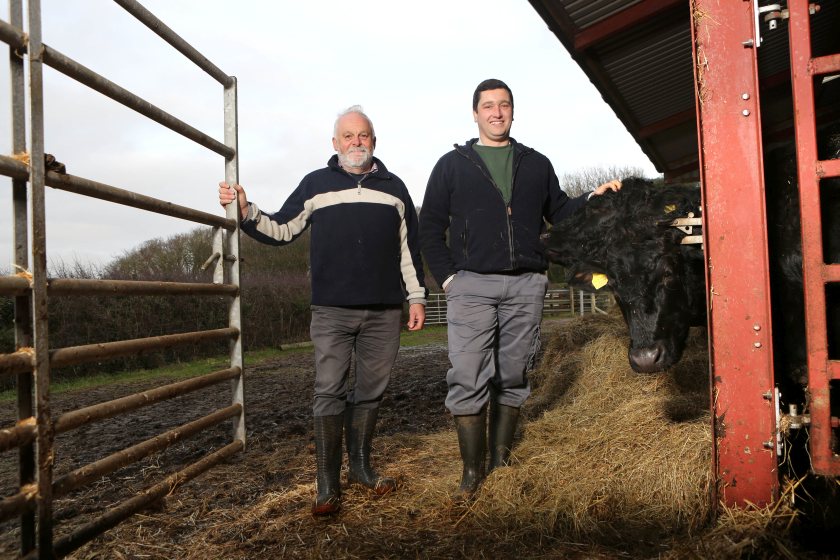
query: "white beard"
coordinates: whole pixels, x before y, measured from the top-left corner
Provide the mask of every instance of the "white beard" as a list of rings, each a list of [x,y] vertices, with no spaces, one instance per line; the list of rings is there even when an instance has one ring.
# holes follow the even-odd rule
[[[372,153],[364,146],[350,148],[344,153],[338,153],[339,162],[342,168],[349,169],[363,169],[368,167],[372,161]]]

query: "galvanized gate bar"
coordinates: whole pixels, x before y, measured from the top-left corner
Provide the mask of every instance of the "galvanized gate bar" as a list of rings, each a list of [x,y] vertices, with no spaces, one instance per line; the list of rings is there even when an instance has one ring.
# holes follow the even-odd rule
[[[0,155],[0,174],[15,179],[28,180],[29,176],[29,166],[18,160],[4,155]],[[20,152],[16,150],[16,153],[21,153],[26,150],[24,145]]]
[[[4,20],[0,19],[0,41],[3,41],[11,47],[18,49],[26,46],[26,35],[19,26],[9,24],[9,23]]]
[[[25,45],[19,44],[9,48],[9,60],[12,113],[12,149],[14,153],[26,152],[26,112],[25,63],[22,55]],[[29,270],[28,215],[28,204],[27,181],[29,177],[28,170],[25,177],[12,180],[12,189],[14,256],[13,266],[21,270]],[[16,349],[32,346],[32,292],[15,295],[15,339]],[[34,416],[32,365],[17,376],[17,422],[26,421]],[[19,447],[19,483],[22,488],[31,486],[35,481],[35,447],[31,440]],[[21,529],[20,552],[24,553],[36,547],[35,511],[26,511],[21,514]],[[24,27],[22,0],[10,0],[9,5],[10,22],[18,31]]]
[[[93,405],[65,413],[56,420],[54,428],[56,434],[66,432],[94,422],[145,407],[167,399],[172,398],[205,388],[240,375],[242,371],[238,368],[226,368],[212,373],[127,396]]]
[[[50,351],[51,364],[53,368],[65,367],[102,359],[118,357],[137,353],[147,350],[152,350],[164,348],[176,345],[227,339],[238,336],[238,329],[232,328],[218,329],[143,338],[85,345],[56,349]]]
[[[31,159],[29,185],[31,196],[32,217],[30,242],[32,247],[32,259],[31,268],[32,278],[31,315],[33,326],[35,415],[38,428],[38,436],[36,441],[37,487],[37,546],[39,554],[46,559],[52,556],[53,525],[52,478],[54,458],[52,423],[50,404],[50,387],[51,379],[49,351],[46,245],[45,194],[43,74],[42,60],[39,55],[42,51],[40,0],[28,0],[29,40],[29,95],[31,147],[29,151]]]
[[[239,180],[238,137],[238,104],[237,81],[234,77],[224,90],[224,141],[235,155],[225,161],[225,179],[228,184],[237,184]],[[235,230],[222,234],[222,254],[225,258],[218,259],[218,266],[223,268],[223,283],[239,286],[240,278],[240,213],[238,204],[228,204],[226,208],[226,216],[236,224]],[[246,443],[245,420],[244,375],[240,376],[232,380],[232,403],[242,405],[242,414],[234,422],[233,430],[235,439]],[[244,372],[242,337],[238,336],[230,341],[229,355],[231,367],[237,367]],[[229,303],[229,325],[241,331],[241,297],[239,293]],[[214,274],[214,283],[219,281],[218,274]]]
[[[28,279],[17,276],[2,276],[0,279],[0,295],[7,296],[26,296],[29,292],[30,285]]]
[[[227,158],[234,156],[231,149],[208,135],[180,120],[138,96],[105,78],[52,48],[42,44],[41,50],[37,51],[31,46],[34,52],[39,52],[45,64],[66,75],[162,125]]]
[[[175,282],[151,281],[78,279],[68,279],[60,278],[48,280],[48,291],[51,296],[76,295],[95,295],[99,294],[120,295],[181,295],[185,294],[201,296],[235,296],[239,290],[238,286],[227,284]]]
[[[148,281],[82,279],[59,278],[48,280],[48,293],[53,296],[72,295],[95,295],[99,294],[120,295],[176,295],[180,294],[201,295],[232,296],[238,293],[238,287],[230,284]],[[0,276],[0,295],[11,295],[16,296],[28,294],[30,284],[28,279],[18,276]]]
[[[233,78],[225,73],[184,40],[170,28],[135,0],[113,0],[119,5],[180,52],[199,67],[225,87],[232,85]]]
[[[244,441],[236,440],[175,474],[168,477],[163,481],[106,512],[103,516],[88,524],[83,526],[57,541],[55,545],[56,554],[63,556],[74,550],[105,531],[115,526],[130,516],[146,507],[151,503],[171,493],[180,485],[198,476],[215,465],[223,461],[244,449]]]
[[[37,488],[34,483],[21,487],[21,491],[0,501],[0,521],[5,521],[23,512],[34,512],[36,506]]]
[[[30,373],[33,367],[34,361],[31,349],[23,350],[18,350],[9,354],[0,354],[0,377],[26,372]],[[28,415],[19,416],[19,420],[31,416],[31,413]]]
[[[830,382],[839,368],[830,365],[828,353],[825,282],[824,275],[826,268],[823,257],[822,240],[822,223],[820,207],[820,183],[815,110],[813,80],[814,74],[833,71],[840,59],[836,57],[823,57],[819,63],[811,57],[810,17],[807,0],[789,0],[788,5],[790,15],[789,34],[797,160],[801,221],[803,282],[804,287],[808,377],[808,389],[810,396],[810,411],[809,450],[812,470],[818,474],[835,476],[840,475],[840,457],[831,449],[832,423],[837,418],[832,416]]]
[[[707,279],[712,390],[711,400],[714,405],[715,461],[719,499],[729,505],[768,505],[778,496],[779,482],[776,469],[774,384],[768,250],[767,245],[759,89],[756,49],[743,42],[755,36],[753,2],[696,0],[692,4],[692,41],[698,122],[698,138],[703,204],[703,232],[707,263]],[[751,263],[746,275],[742,263]]]
[[[220,226],[227,229],[232,229],[236,226],[230,221],[216,215],[182,206],[130,191],[111,186],[95,181],[67,174],[60,174],[50,171],[47,175],[47,185],[58,189],[108,201],[115,202],[128,206],[212,226]]]
[[[33,442],[36,435],[36,425],[33,417],[19,423],[12,428],[0,430],[0,453],[16,447],[20,447],[29,443]]]
[[[228,419],[241,413],[241,405],[232,405],[190,422],[117,452],[73,471],[57,479],[53,485],[53,497],[61,497],[86,484],[111,473],[129,464],[134,463],[154,453],[161,451],[178,442],[203,430],[216,425]]]
[[[218,226],[232,230],[237,226],[234,221],[212,214],[179,205],[77,176],[49,171],[46,175],[46,184],[54,188],[132,207],[212,226]],[[15,178],[28,177],[28,167],[16,159],[6,156],[0,155],[0,174]]]

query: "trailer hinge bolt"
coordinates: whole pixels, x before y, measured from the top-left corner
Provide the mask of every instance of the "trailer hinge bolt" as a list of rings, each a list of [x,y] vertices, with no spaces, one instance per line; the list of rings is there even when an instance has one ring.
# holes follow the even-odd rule
[[[743,111],[742,109],[742,115],[746,117],[750,115],[750,111],[748,109],[744,109]]]
[[[755,348],[761,348],[762,345],[761,342],[756,341],[756,342],[753,344]]]
[[[774,399],[774,396],[772,391],[766,391],[766,392],[762,394],[762,398],[769,401]]]
[[[767,441],[763,442],[763,447],[766,449],[771,450],[775,448],[775,445],[773,441],[771,440],[769,441]]]

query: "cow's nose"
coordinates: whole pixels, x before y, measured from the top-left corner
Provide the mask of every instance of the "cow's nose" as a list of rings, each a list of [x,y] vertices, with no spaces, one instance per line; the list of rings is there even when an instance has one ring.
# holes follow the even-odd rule
[[[651,373],[658,372],[663,370],[663,360],[665,353],[664,344],[660,341],[656,341],[653,345],[641,348],[631,348],[629,352],[629,358],[630,364],[633,370],[640,373]]]

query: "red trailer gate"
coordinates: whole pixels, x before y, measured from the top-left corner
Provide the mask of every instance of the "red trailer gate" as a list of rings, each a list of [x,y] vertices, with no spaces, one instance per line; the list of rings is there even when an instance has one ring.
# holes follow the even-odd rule
[[[836,476],[840,474],[840,458],[837,440],[840,422],[836,407],[840,405],[840,356],[829,354],[826,291],[831,283],[840,283],[840,263],[825,263],[823,255],[823,231],[821,215],[821,179],[840,176],[840,160],[819,161],[817,150],[816,116],[813,78],[840,72],[840,54],[812,58],[809,7],[809,0],[788,0],[791,72],[793,92],[802,232],[802,251],[810,404],[810,452],[812,469],[816,474]],[[836,406],[832,416],[832,400]]]

